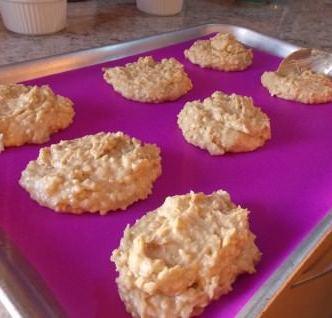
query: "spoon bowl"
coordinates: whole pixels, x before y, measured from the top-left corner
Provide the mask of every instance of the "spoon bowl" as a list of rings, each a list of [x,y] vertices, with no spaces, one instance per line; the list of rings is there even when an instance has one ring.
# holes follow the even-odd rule
[[[308,48],[302,48],[292,53],[285,58],[280,64],[277,70],[277,73],[283,76],[287,75],[291,73],[301,73],[306,70],[311,70],[317,73],[322,74],[328,76],[332,79],[332,54],[321,50]]]

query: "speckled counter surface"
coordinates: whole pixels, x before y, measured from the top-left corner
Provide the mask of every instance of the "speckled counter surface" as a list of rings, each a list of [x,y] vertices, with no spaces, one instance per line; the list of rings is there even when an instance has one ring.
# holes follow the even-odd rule
[[[221,23],[242,26],[282,39],[301,46],[319,47],[332,51],[332,0],[288,0],[260,1],[186,0],[183,11],[178,15],[170,17],[164,17],[152,16],[138,11],[134,0],[89,0],[81,2],[73,2],[68,4],[68,17],[66,29],[56,34],[43,36],[28,36],[20,35],[7,31],[0,19],[0,65],[18,62],[67,52],[131,40],[146,36],[193,26],[206,23]]]

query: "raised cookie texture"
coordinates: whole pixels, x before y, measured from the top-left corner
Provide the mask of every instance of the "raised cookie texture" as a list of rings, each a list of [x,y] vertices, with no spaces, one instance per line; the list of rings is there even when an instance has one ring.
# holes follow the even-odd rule
[[[221,155],[227,152],[245,152],[254,150],[264,144],[267,140],[271,138],[270,122],[268,116],[259,108],[254,106],[252,98],[233,94],[228,96],[219,90],[207,98],[202,102],[198,100],[186,103],[184,107],[178,115],[178,125],[182,131],[183,135],[187,142],[206,150],[212,155]]]
[[[61,142],[41,149],[37,160],[30,161],[26,168],[21,174],[20,185],[27,190],[32,198],[42,205],[59,212],[70,212],[78,214],[84,212],[99,212],[104,215],[109,211],[121,209],[125,209],[134,202],[145,198],[151,193],[154,182],[161,173],[161,160],[159,147],[151,144],[145,144],[120,132],[114,133],[101,133],[80,138]]]
[[[115,264],[119,275],[116,280],[120,296],[124,303],[128,312],[134,317],[155,318],[186,318],[200,314],[209,303],[232,290],[232,285],[238,275],[242,273],[255,273],[255,264],[259,261],[261,254],[254,243],[255,237],[249,228],[248,219],[249,211],[233,204],[227,192],[220,190],[209,195],[191,192],[185,195],[179,195],[167,198],[162,206],[142,217],[132,226],[127,226],[118,248],[113,251],[111,259]]]
[[[0,134],[2,134],[2,142],[4,147],[13,146],[19,146],[28,143],[40,144],[49,140],[50,135],[60,130],[64,129],[71,124],[74,116],[73,103],[67,98],[54,94],[52,90],[47,86],[27,86],[19,84],[11,84],[9,85],[0,85]]]
[[[140,57],[135,63],[129,63],[124,66],[122,66],[105,69],[104,78],[108,83],[112,85],[115,91],[116,91],[128,99],[141,102],[158,103],[168,101],[172,101],[177,99],[192,89],[192,83],[185,71],[183,65],[174,58],[163,59],[159,62],[154,60],[152,56]]]
[[[0,134],[0,154],[3,150],[4,151],[3,135],[1,132]]]
[[[331,102],[332,100],[332,80],[328,77],[324,75],[316,73],[310,70],[305,70],[301,72],[295,72],[285,75],[281,75],[276,72],[266,72],[262,74],[261,81],[263,86],[266,87],[272,96],[276,96],[287,100],[291,100],[309,104],[315,104]]]
[[[252,64],[253,54],[251,49],[247,49],[244,45],[237,41],[233,35],[228,33],[219,33],[208,40],[197,40],[189,49],[184,52],[186,58],[190,60],[193,64],[197,64],[204,68],[209,68],[224,71],[240,71],[246,69]]]

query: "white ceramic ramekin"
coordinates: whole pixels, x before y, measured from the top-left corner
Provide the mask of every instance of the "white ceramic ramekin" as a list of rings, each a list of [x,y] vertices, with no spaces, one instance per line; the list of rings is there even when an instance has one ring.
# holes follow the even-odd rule
[[[170,15],[174,15],[178,13],[182,10],[183,4],[183,0],[136,0],[137,8],[140,10],[150,14],[165,16]]]
[[[17,33],[36,35],[54,33],[64,28],[66,24],[67,0],[0,0],[2,18],[5,26],[10,30]]]

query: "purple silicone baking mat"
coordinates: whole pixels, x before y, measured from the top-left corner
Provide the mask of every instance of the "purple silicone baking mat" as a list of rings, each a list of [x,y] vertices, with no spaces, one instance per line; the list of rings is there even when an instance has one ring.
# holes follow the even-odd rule
[[[210,304],[201,316],[212,318],[234,316],[269,276],[293,250],[296,246],[332,206],[332,133],[331,128],[332,104],[310,106],[274,98],[260,85],[260,77],[263,71],[276,69],[280,59],[272,55],[254,50],[254,63],[247,71],[228,73],[202,69],[185,60],[183,52],[193,41],[149,52],[157,59],[174,56],[183,64],[193,83],[194,89],[176,102],[157,104],[144,104],[127,100],[118,95],[102,78],[102,66],[113,66],[136,60],[137,56],[38,79],[28,82],[39,85],[49,84],[56,93],[69,97],[74,101],[76,114],[74,122],[69,128],[52,136],[49,144],[102,131],[123,131],[146,142],[155,143],[161,148],[163,173],[154,186],[153,193],[145,200],[131,206],[126,211],[110,213],[106,216],[59,214],[38,205],[18,183],[21,172],[30,160],[35,159],[41,146],[33,145],[7,149],[0,155],[0,199],[1,205],[0,224],[42,276],[70,317],[129,317],[118,295],[115,280],[115,266],[109,260],[112,250],[118,246],[125,226],[162,204],[166,196],[186,193],[191,190],[209,193],[218,189],[228,190],[234,202],[249,209],[251,228],[257,236],[257,244],[264,254],[255,275],[241,275],[234,285],[233,291]],[[186,101],[204,98],[217,90],[250,96],[271,118],[272,138],[265,146],[251,153],[229,154],[222,156],[211,156],[206,152],[186,143],[176,123],[177,115]]]

